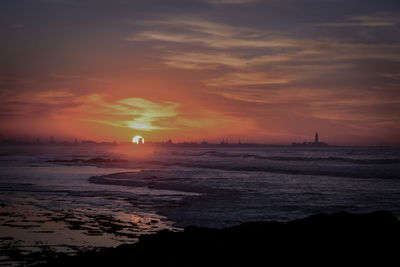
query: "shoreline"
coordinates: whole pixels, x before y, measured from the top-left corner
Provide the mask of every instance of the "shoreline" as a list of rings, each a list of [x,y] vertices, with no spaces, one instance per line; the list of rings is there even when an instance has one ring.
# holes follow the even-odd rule
[[[36,266],[121,266],[145,264],[149,266],[163,265],[184,266],[206,266],[212,264],[249,266],[278,260],[282,263],[318,262],[321,257],[327,257],[321,263],[344,260],[361,262],[373,259],[385,261],[391,257],[395,258],[400,247],[399,241],[400,235],[400,221],[389,211],[378,211],[373,213],[363,214],[347,213],[343,212],[328,215],[324,214],[313,215],[302,219],[286,222],[279,222],[273,221],[244,223],[236,226],[218,229],[190,226],[181,231],[175,231],[163,230],[155,234],[144,235],[139,238],[139,242],[132,244],[124,244],[117,247],[79,253],[75,256],[61,256],[51,259],[46,263]]]
[[[330,144],[326,146],[312,146],[302,145],[302,143],[297,143],[298,145],[293,145],[294,142],[283,144],[255,143],[228,143],[224,144],[216,143],[206,143],[208,144],[182,142],[169,144],[156,142],[147,142],[144,144],[136,144],[129,142],[89,142],[77,143],[65,141],[61,141],[56,143],[39,142],[31,141],[24,141],[6,140],[4,141],[0,141],[0,147],[21,147],[25,148],[27,146],[47,148],[62,147],[117,147],[122,146],[134,148],[143,147],[172,148],[222,148],[252,148],[256,147],[269,148],[297,148],[295,149],[304,148],[320,148],[324,149],[335,148],[353,148],[357,149],[362,148],[369,148],[373,149],[386,148],[399,149],[400,145],[346,145]]]

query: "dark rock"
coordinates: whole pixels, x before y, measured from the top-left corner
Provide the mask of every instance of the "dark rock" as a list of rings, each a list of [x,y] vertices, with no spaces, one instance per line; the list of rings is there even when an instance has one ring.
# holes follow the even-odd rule
[[[122,245],[116,248],[108,248],[97,251],[84,252],[72,257],[65,256],[50,260],[46,266],[153,266],[201,266],[220,265],[249,266],[270,265],[277,261],[281,265],[290,263],[298,265],[303,264],[317,264],[321,266],[335,264],[364,263],[384,265],[392,259],[396,259],[400,246],[400,223],[394,215],[389,212],[382,211],[368,214],[358,214],[340,213],[329,215],[322,214],[290,222],[257,222],[247,223],[228,228],[219,229],[201,228],[194,226],[186,227],[183,232],[161,231],[157,234],[141,236],[138,243]]]

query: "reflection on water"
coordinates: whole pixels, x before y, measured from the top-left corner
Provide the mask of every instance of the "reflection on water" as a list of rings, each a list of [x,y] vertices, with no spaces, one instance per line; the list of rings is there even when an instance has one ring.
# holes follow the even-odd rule
[[[29,147],[15,146],[1,147],[0,158],[0,261],[28,263],[33,251],[49,256],[58,252],[73,253],[92,248],[115,246],[124,243],[135,242],[140,234],[152,233],[164,229],[178,230],[189,224],[213,227],[221,227],[249,221],[268,220],[290,220],[322,212],[329,213],[341,211],[366,212],[383,209],[392,211],[395,215],[400,216],[400,150],[393,148],[333,148],[251,147],[172,147],[156,148],[152,147],[130,153],[127,146],[35,146]]]
[[[166,190],[150,190],[146,188],[126,188],[119,186],[112,186],[96,185],[88,182],[88,178],[93,175],[101,175],[116,172],[127,171],[126,169],[100,168],[89,166],[67,166],[57,165],[34,167],[25,166],[18,163],[0,166],[0,204],[0,244],[2,248],[0,256],[3,262],[10,261],[10,255],[29,259],[28,254],[39,251],[49,253],[49,248],[52,252],[61,252],[73,254],[79,251],[100,247],[116,246],[123,243],[135,242],[138,235],[155,232],[164,229],[176,229],[166,218],[155,213],[150,209],[134,206],[130,203],[135,199],[145,198],[155,194],[164,194],[179,198],[179,194]],[[133,173],[138,170],[128,170]]]

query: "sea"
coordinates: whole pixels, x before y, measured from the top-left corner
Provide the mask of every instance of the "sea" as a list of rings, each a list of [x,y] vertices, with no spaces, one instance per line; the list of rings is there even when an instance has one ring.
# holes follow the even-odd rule
[[[73,255],[79,252],[137,242],[139,235],[154,233],[163,230],[180,231],[186,226],[193,225],[205,227],[221,228],[254,221],[288,221],[306,217],[314,214],[343,212],[364,213],[387,209],[400,219],[400,148],[388,147],[305,147],[250,145],[183,145],[51,144],[1,144],[0,152],[0,266],[16,266],[33,264],[62,253]]]

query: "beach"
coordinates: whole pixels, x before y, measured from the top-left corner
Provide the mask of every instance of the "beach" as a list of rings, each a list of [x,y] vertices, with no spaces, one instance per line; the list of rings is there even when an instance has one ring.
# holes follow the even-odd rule
[[[301,264],[314,265],[351,264],[375,264],[384,265],[391,264],[396,261],[399,248],[400,226],[398,219],[389,212],[380,211],[368,214],[360,214],[338,213],[330,215],[315,215],[303,219],[287,222],[259,222],[247,223],[232,227],[219,229],[193,227],[186,227],[184,231],[176,232],[165,230],[155,234],[142,236],[138,243],[94,251],[80,253],[76,256],[62,256],[52,259],[46,264],[40,266],[118,266],[137,265],[156,266],[207,266],[211,265],[228,266],[255,266],[273,264]]]
[[[127,151],[117,145],[60,145],[33,145],[27,146],[9,145],[1,147],[0,160],[1,193],[0,232],[1,259],[4,265],[24,265],[42,262],[64,255],[74,256],[89,251],[94,251],[137,243],[142,236],[156,234],[162,231],[181,232],[190,225],[210,229],[219,229],[233,227],[246,223],[262,221],[284,223],[301,219],[318,214],[334,214],[340,212],[356,214],[385,210],[391,212],[394,218],[399,218],[400,212],[399,149],[383,147],[351,147],[301,148],[286,146],[269,147],[265,146],[195,146],[190,147],[170,146],[142,148],[136,155],[134,148]]]

